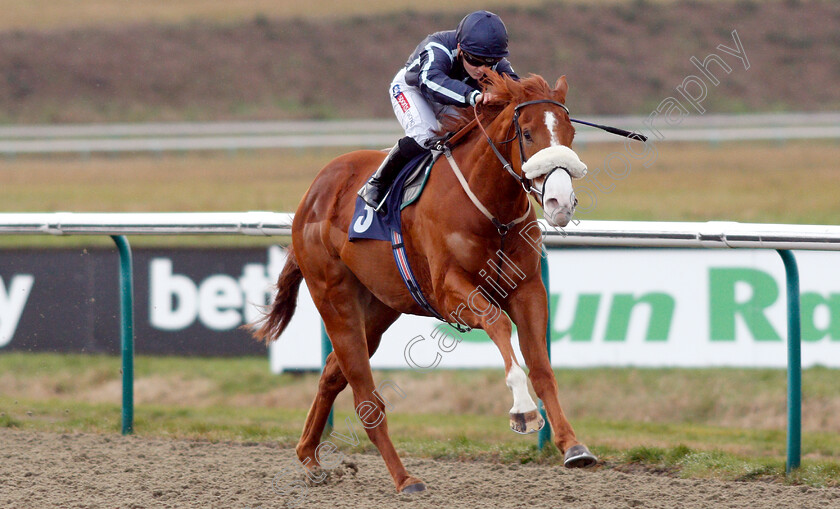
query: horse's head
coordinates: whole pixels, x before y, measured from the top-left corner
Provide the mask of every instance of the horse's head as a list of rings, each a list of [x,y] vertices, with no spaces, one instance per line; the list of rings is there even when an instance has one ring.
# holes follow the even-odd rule
[[[518,82],[491,72],[486,79],[486,89],[499,99],[500,104],[505,104],[495,117],[498,122],[507,126],[508,133],[513,129],[516,143],[511,149],[512,168],[527,191],[535,194],[543,206],[545,217],[552,226],[566,226],[572,218],[577,203],[571,179],[583,177],[588,169],[571,148],[575,130],[571,123],[565,103],[568,85],[563,75],[552,89],[542,77],[533,75]]]

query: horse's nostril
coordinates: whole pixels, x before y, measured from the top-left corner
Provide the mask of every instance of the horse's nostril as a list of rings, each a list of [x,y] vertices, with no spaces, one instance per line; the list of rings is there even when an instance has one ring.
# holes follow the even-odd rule
[[[559,203],[557,199],[555,198],[549,198],[545,203],[545,208],[550,209],[555,209],[559,208]]]

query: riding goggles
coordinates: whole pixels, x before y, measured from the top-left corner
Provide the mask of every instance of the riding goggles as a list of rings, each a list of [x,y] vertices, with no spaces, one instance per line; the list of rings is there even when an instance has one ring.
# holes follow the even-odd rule
[[[502,57],[485,57],[472,55],[462,50],[461,51],[465,61],[472,66],[476,67],[480,67],[484,66],[491,67],[495,65],[500,61],[501,61]]]

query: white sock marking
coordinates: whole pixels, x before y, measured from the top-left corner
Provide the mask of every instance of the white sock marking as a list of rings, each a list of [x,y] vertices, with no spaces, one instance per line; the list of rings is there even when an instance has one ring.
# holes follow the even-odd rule
[[[536,405],[528,391],[527,378],[524,372],[520,366],[514,362],[507,376],[506,383],[512,392],[514,401],[510,413],[524,413],[538,409]]]

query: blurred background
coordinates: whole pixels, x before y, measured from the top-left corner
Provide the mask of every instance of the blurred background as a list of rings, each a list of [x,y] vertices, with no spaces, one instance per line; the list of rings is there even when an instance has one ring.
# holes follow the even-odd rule
[[[838,160],[840,52],[840,4],[820,1],[681,1],[653,0],[453,2],[301,2],[261,0],[150,2],[91,0],[39,2],[5,0],[0,29],[0,176],[4,211],[128,211],[293,210],[314,175],[330,158],[357,147],[388,147],[400,133],[386,92],[391,79],[426,33],[454,28],[465,13],[481,7],[497,11],[508,26],[512,64],[519,74],[539,73],[551,83],[564,74],[571,85],[567,103],[578,118],[633,115],[613,123],[635,129],[670,96],[681,100],[687,110],[682,126],[703,130],[688,136],[666,135],[653,164],[640,165],[610,193],[599,194],[597,207],[581,207],[582,218],[673,220],[725,219],[764,222],[837,223],[840,207],[828,192],[838,181],[829,162]],[[600,143],[586,143],[593,130],[579,126],[577,149],[590,167],[599,168],[607,155],[624,148],[621,139],[600,138]],[[721,55],[731,70],[708,64],[720,83],[714,86],[690,60],[704,61],[709,54]],[[690,76],[702,77],[706,90],[687,84],[688,93],[705,96],[696,110],[676,90]],[[748,62],[717,49],[721,45],[737,50],[732,32],[736,30]],[[728,132],[732,128],[760,128],[760,133]]]
[[[568,100],[576,114],[648,114],[689,74],[697,74],[688,58],[703,58],[721,44],[733,47],[731,30],[737,30],[751,63],[748,71],[737,67],[710,92],[705,104],[710,113],[732,113],[822,111],[840,109],[840,91],[834,84],[840,76],[839,8],[835,2],[791,1],[646,1],[546,2],[531,0],[496,2],[370,2],[363,5],[347,0],[308,2],[245,0],[226,1],[206,0],[131,2],[92,0],[40,2],[5,0],[0,29],[0,119],[4,124],[311,119],[392,118],[387,93],[389,81],[426,33],[455,28],[464,14],[475,8],[494,9],[506,23],[510,36],[511,60],[520,74],[537,73],[552,82],[565,73],[571,86]]]

